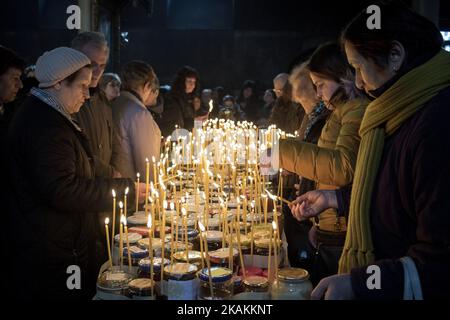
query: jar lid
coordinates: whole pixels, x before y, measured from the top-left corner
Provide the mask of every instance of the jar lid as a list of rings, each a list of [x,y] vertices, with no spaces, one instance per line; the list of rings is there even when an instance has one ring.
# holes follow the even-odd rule
[[[239,237],[240,242],[241,246],[245,247],[249,247],[251,244],[251,238],[248,236],[244,234],[240,234]],[[238,236],[237,234],[233,234],[232,237],[233,245],[237,245],[238,243]],[[229,243],[229,237],[226,237],[226,242]]]
[[[178,251],[192,250],[193,248],[193,244],[188,242],[187,249],[186,246],[186,242],[184,241],[173,241],[166,243],[165,248],[167,250],[171,250],[172,248],[172,242],[175,248],[174,249]]]
[[[155,283],[152,279],[146,278],[138,278],[129,282],[129,287],[131,290],[138,291],[142,291],[151,290]]]
[[[259,248],[268,249],[269,249],[270,243],[270,239],[268,238],[261,238],[257,240],[255,240],[255,247]],[[275,239],[272,239],[272,245],[271,243],[272,249],[273,249],[275,245]],[[277,239],[279,245],[283,244],[281,243],[283,242]]]
[[[152,250],[161,249],[162,245],[162,240],[159,238],[152,238]],[[148,249],[149,247],[149,238],[143,238],[145,239],[141,239],[138,241],[138,245],[144,248]]]
[[[201,252],[197,251],[188,251],[188,253],[189,261],[196,262],[201,261],[202,259],[202,257]],[[187,260],[186,255],[187,257],[186,251],[181,251],[174,253],[173,258],[179,261],[181,261],[186,262]]]
[[[187,230],[188,238],[194,238],[198,236],[199,232],[195,229],[188,227]],[[179,227],[178,229],[179,237],[183,237],[184,238],[186,230],[186,228],[183,227]]]
[[[180,278],[187,275],[191,275],[195,274],[198,270],[197,266],[193,264],[183,263],[175,263],[172,265],[168,265],[164,267],[164,271],[167,275],[171,277]]]
[[[128,217],[127,216],[127,220],[128,224],[137,225],[146,225],[148,219],[146,214],[144,213],[146,212],[140,213],[141,212],[137,213]]]
[[[230,249],[229,247],[227,248],[220,248],[220,249],[209,252],[208,254],[211,258],[218,259],[228,259],[230,254]],[[236,248],[232,248],[232,253],[233,257],[237,256],[239,253],[237,249]]]
[[[211,267],[211,274],[212,282],[215,282],[214,283],[227,281],[231,279],[233,275],[233,273],[231,269],[220,267]],[[198,274],[199,278],[204,281],[209,281],[209,269],[207,268],[203,268]]]
[[[144,258],[140,260],[138,264],[140,269],[146,272],[150,272],[150,258]],[[153,257],[153,264],[154,270],[160,270],[162,262],[162,258],[160,257]],[[164,266],[168,265],[170,264],[170,260],[165,258],[164,261]]]
[[[264,288],[268,287],[269,283],[267,278],[259,276],[247,276],[244,281],[244,285],[255,288]]]
[[[128,235],[128,240],[130,244],[133,244],[137,242],[142,239],[142,235],[133,232],[129,232]],[[115,237],[115,241],[118,245],[119,244],[120,238],[120,234],[117,234]],[[124,244],[126,244],[126,237],[125,233],[123,233],[122,238]]]
[[[130,254],[131,258],[136,259],[140,259],[144,258],[149,255],[148,250],[146,249],[144,250],[137,246],[130,246]],[[128,256],[128,249],[126,246],[123,250],[123,256],[126,257]]]
[[[309,279],[309,274],[307,270],[300,268],[283,268],[278,271],[278,279],[291,282],[301,282]]]
[[[209,242],[222,241],[223,235],[224,234],[220,231],[211,230],[207,231],[206,232],[206,240]]]
[[[133,277],[129,274],[123,271],[119,270],[107,270],[101,274],[97,282],[98,287],[104,290],[115,290],[127,287],[129,282]]]

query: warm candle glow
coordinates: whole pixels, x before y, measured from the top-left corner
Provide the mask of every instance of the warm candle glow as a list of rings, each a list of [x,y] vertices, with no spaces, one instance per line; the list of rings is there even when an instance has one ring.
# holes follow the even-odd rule
[[[109,218],[106,218],[105,220],[105,224],[108,225],[109,223]]]
[[[116,193],[114,189],[112,189],[112,195],[115,199],[116,196]]]
[[[211,99],[209,103],[209,112],[210,114],[213,110],[213,100]]]
[[[150,214],[148,217],[147,227],[150,228],[152,227],[152,218]]]
[[[127,195],[129,191],[129,187],[128,186],[125,190],[125,195]]]

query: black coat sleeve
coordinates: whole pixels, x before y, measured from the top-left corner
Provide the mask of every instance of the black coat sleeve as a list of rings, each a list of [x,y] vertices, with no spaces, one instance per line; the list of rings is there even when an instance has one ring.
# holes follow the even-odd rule
[[[33,149],[33,163],[30,167],[31,179],[35,182],[34,187],[35,187],[40,199],[44,199],[47,204],[61,212],[97,212],[110,210],[112,206],[112,201],[111,190],[114,189],[118,192],[122,192],[126,187],[130,188],[129,198],[134,200],[134,184],[132,180],[128,179],[117,179],[96,177],[92,178],[88,176],[80,176],[77,170],[77,153],[79,151],[75,145],[73,140],[58,127],[54,127],[43,130]]]

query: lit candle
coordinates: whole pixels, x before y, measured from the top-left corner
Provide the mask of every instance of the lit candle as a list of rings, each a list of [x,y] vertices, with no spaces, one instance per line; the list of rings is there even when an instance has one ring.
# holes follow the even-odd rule
[[[200,244],[201,260],[201,264],[203,270],[204,268],[204,261],[205,255],[204,257],[203,241],[201,236],[200,239]],[[200,221],[198,219],[197,222],[197,227]],[[200,229],[199,226],[198,229]]]
[[[123,204],[120,200],[119,204],[120,212],[120,223],[119,242],[119,253],[120,267],[122,270],[123,264],[123,218],[122,220],[123,214]]]
[[[149,214],[148,218],[147,227],[149,228],[148,232],[149,238],[149,245],[150,265],[150,279],[152,280],[151,295],[153,297],[154,290],[153,274],[154,274],[153,263],[153,255],[152,238],[153,229],[152,218]],[[161,268],[163,268],[164,263],[162,261]]]
[[[129,190],[128,186],[125,190],[124,195],[124,213],[126,219],[127,216],[127,195],[129,191]]]
[[[112,190],[113,202],[113,218],[111,234],[111,239],[112,245],[111,243],[111,248],[114,248],[115,227],[116,215],[116,193],[114,189]]]
[[[157,180],[158,176],[157,175],[156,164],[156,160],[154,156],[152,156],[153,170],[153,178],[155,186],[157,184]]]
[[[206,237],[205,228],[201,222],[199,222],[199,226],[201,233],[201,241],[203,238],[206,256],[207,267],[208,269],[209,281],[211,297],[213,298],[214,296],[214,294],[212,282],[211,268],[209,258],[207,241]]]
[[[146,192],[145,201],[145,213],[147,216],[148,212],[148,203],[149,185],[149,161],[147,157],[146,159],[146,189],[145,194]]]
[[[137,213],[138,212],[139,202],[139,196],[140,180],[140,175],[141,174],[137,173],[137,177],[136,192],[136,208],[135,212]],[[147,192],[146,195],[147,197]]]
[[[264,194],[261,195],[261,196],[264,200],[264,223],[267,224],[268,202],[268,196]]]
[[[108,231],[109,218],[106,218],[105,221],[105,225],[106,237],[107,247],[109,262],[110,267],[112,267],[112,261],[111,250],[109,238],[109,229]]]

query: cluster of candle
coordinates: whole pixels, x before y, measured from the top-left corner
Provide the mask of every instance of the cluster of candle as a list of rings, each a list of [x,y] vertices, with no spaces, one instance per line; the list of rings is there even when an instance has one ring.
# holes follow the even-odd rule
[[[274,260],[278,261],[280,238],[277,210],[279,201],[288,202],[282,198],[283,187],[281,169],[278,189],[274,190],[275,196],[268,191],[268,175],[263,172],[259,160],[263,152],[271,148],[277,139],[286,136],[283,132],[273,126],[264,131],[259,131],[252,123],[227,121],[215,119],[207,121],[200,127],[187,134],[176,130],[171,137],[166,138],[158,161],[153,157],[151,162],[146,158],[145,186],[146,195],[144,206],[144,212],[147,218],[148,235],[149,239],[150,276],[153,280],[153,253],[152,240],[155,236],[155,227],[157,220],[159,225],[159,235],[162,244],[161,257],[164,262],[166,239],[166,213],[170,207],[170,260],[173,265],[174,254],[177,250],[180,224],[184,233],[186,259],[189,263],[188,221],[190,212],[194,221],[193,225],[200,233],[200,248],[202,269],[206,259],[207,269],[211,272],[208,250],[207,233],[210,228],[210,218],[216,214],[219,218],[219,229],[222,233],[222,249],[228,241],[229,257],[229,268],[233,270],[233,249],[238,248],[240,265],[245,278],[245,269],[241,241],[241,226],[246,236],[250,232],[251,254],[253,262],[254,231],[257,223],[270,229],[268,273],[270,280],[272,242],[274,247]],[[131,269],[130,243],[128,238],[127,217],[127,188],[124,193],[123,201],[119,202],[120,213],[119,240],[119,265],[123,268],[124,238],[127,246],[128,264]],[[116,191],[112,190],[113,201],[112,220],[112,229],[109,231],[109,217],[105,222],[109,264],[113,265],[114,232],[116,220]],[[273,202],[272,225],[269,224],[269,199]],[[139,210],[138,198],[139,190],[137,190],[135,212]],[[140,176],[138,172],[136,178],[139,189]],[[161,279],[163,279],[163,267],[161,267]],[[109,241],[109,232],[111,232],[112,242]],[[230,207],[237,208],[231,212]]]

